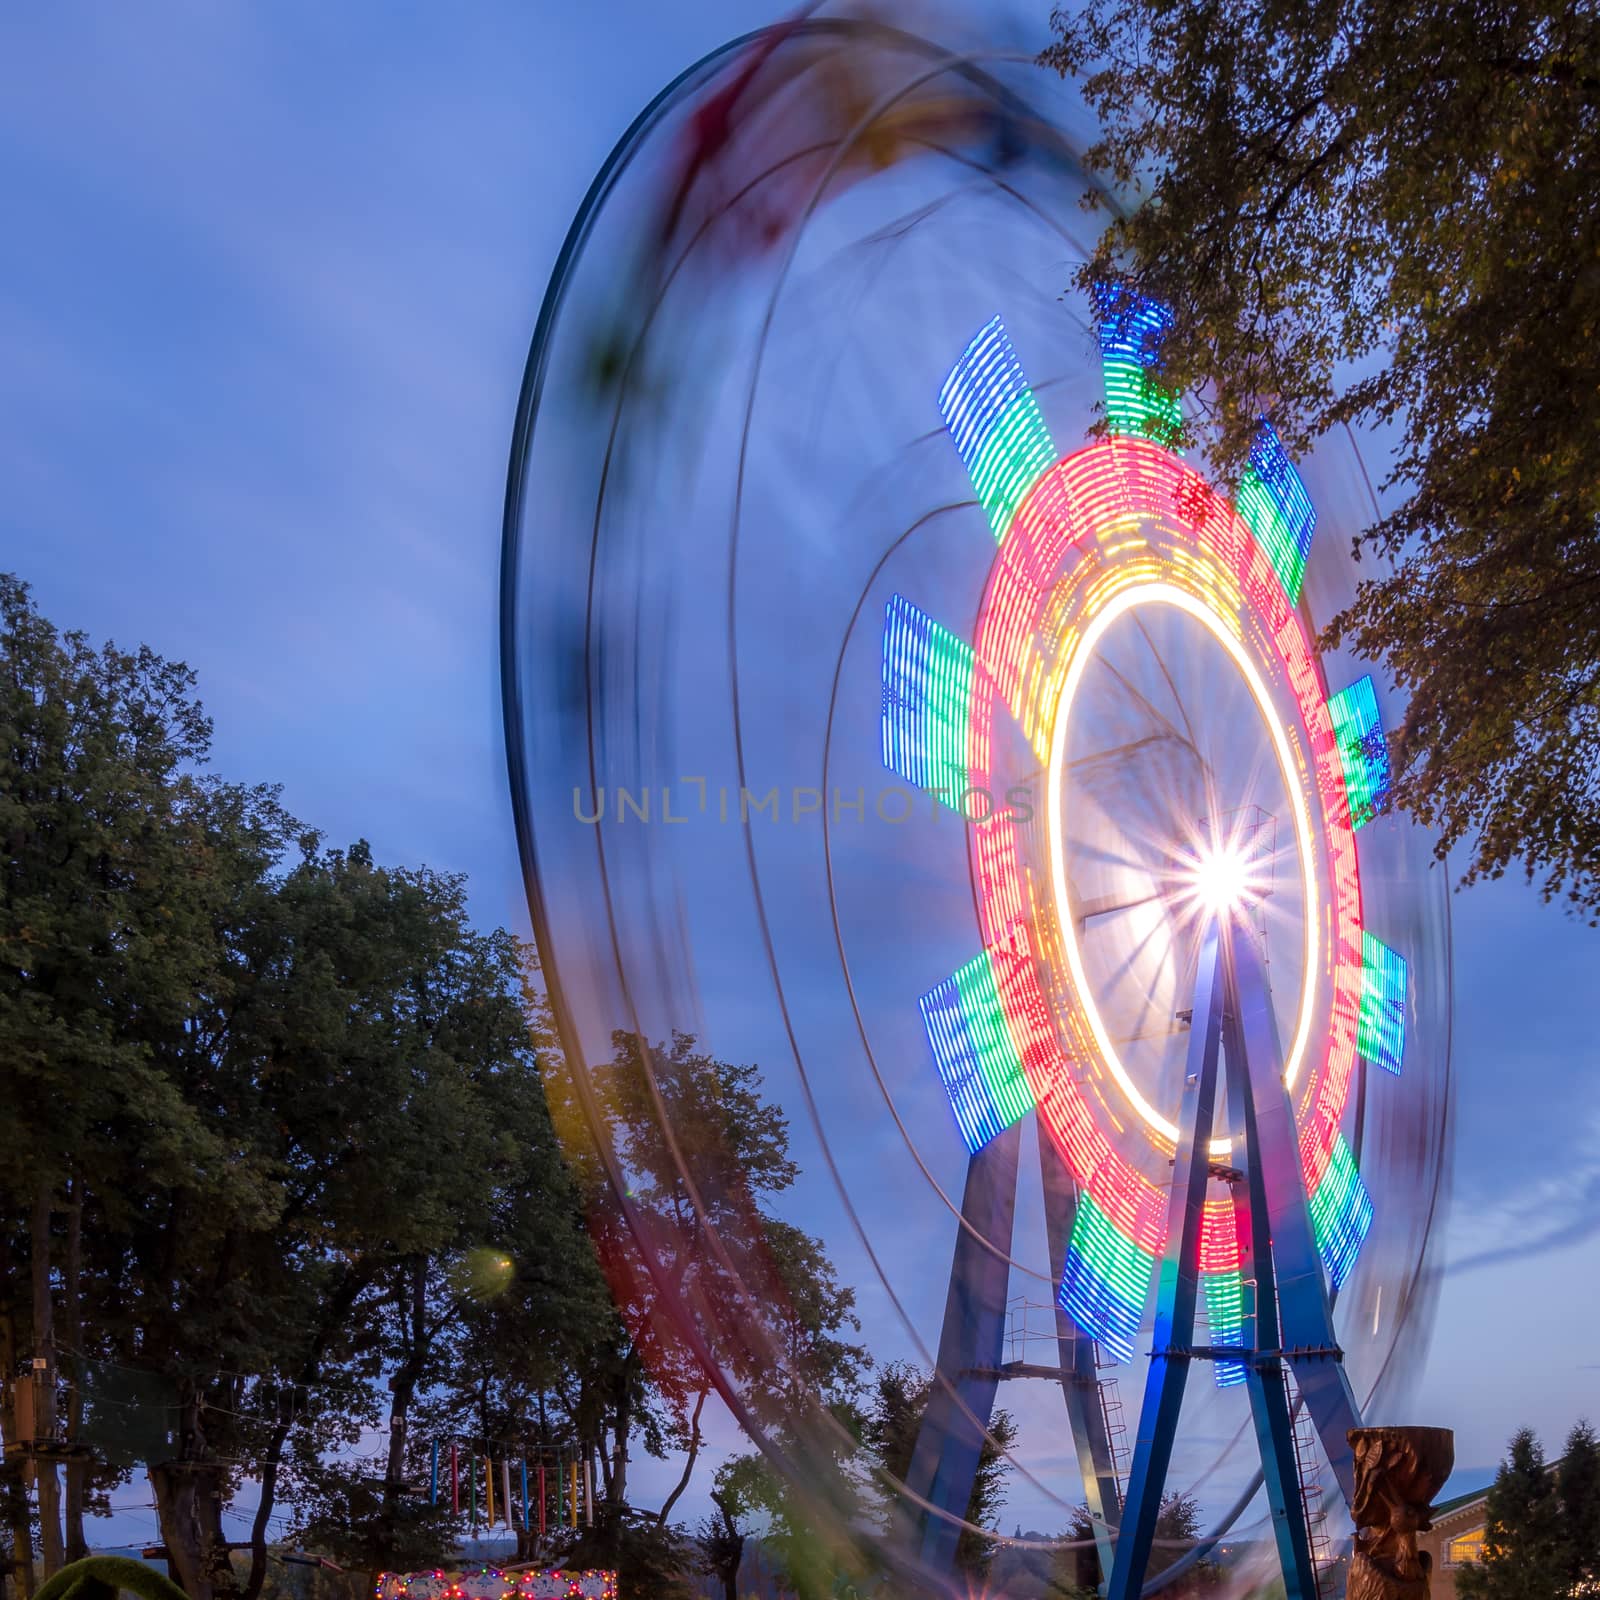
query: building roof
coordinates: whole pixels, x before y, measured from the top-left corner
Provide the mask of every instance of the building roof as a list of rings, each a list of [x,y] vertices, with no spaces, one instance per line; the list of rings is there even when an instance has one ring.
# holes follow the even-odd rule
[[[1490,1486],[1486,1485],[1481,1488],[1455,1497],[1434,1507],[1432,1513],[1432,1518],[1436,1520],[1485,1501]]]
[[[1450,1500],[1435,1506],[1432,1512],[1434,1519],[1455,1514],[1485,1501],[1492,1483],[1477,1490],[1454,1497]],[[1545,1470],[1547,1474],[1555,1472],[1561,1465],[1565,1458],[1561,1457],[1546,1463]]]

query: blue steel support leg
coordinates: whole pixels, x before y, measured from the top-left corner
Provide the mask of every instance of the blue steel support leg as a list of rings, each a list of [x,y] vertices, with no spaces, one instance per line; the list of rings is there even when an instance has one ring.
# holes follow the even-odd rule
[[[1107,1590],[1107,1600],[1136,1600],[1144,1581],[1171,1456],[1193,1343],[1201,1235],[1209,1169],[1222,1007],[1217,928],[1214,923],[1206,928],[1200,951],[1163,1258],[1160,1265],[1152,1357],[1149,1368],[1117,1550]]]
[[[962,1209],[965,1224],[958,1231],[933,1391],[921,1426],[906,1481],[908,1490],[937,1509],[925,1512],[913,1498],[910,1509],[918,1525],[919,1558],[931,1572],[948,1572],[952,1567],[961,1529],[948,1518],[965,1518],[996,1393],[1003,1346],[1021,1131],[1020,1121],[1004,1131],[970,1159]]]
[[[1354,1505],[1354,1458],[1346,1433],[1361,1424],[1359,1410],[1335,1340],[1330,1304],[1312,1229],[1293,1109],[1283,1082],[1283,1060],[1261,957],[1248,930],[1241,930],[1231,942],[1232,970],[1255,1125],[1251,1147],[1258,1157],[1270,1234],[1282,1345],[1347,1507]]]
[[[1102,1575],[1111,1573],[1115,1549],[1114,1536],[1121,1517],[1120,1487],[1107,1431],[1093,1339],[1079,1330],[1056,1300],[1055,1311],[1059,1360],[1067,1412],[1082,1479],[1086,1506],[1092,1519]],[[1077,1203],[1076,1187],[1049,1134],[1039,1125],[1038,1133],[1046,1225],[1053,1282],[1061,1281]]]
[[[1228,982],[1224,1050],[1238,1177],[1230,1182],[1243,1295],[1243,1344],[1255,1352],[1278,1350],[1280,1336],[1271,1239],[1261,1163],[1257,1158],[1254,1110],[1235,984]],[[1293,1439],[1293,1422],[1280,1361],[1259,1354],[1246,1365],[1246,1382],[1274,1537],[1288,1600],[1317,1600],[1318,1594]]]

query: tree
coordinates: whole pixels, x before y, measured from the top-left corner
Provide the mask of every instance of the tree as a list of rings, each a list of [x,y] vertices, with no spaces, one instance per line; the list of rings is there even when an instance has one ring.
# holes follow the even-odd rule
[[[747,1537],[736,1510],[715,1487],[711,1495],[714,1513],[711,1517],[702,1519],[695,1532],[695,1542],[700,1555],[701,1569],[720,1582],[725,1600],[738,1600],[737,1581]]]
[[[987,1575],[997,1547],[995,1536],[999,1514],[1005,1503],[1005,1486],[1011,1463],[1006,1453],[1016,1441],[1016,1423],[1008,1411],[1000,1410],[993,1414],[980,1454],[979,1465],[966,1515],[969,1527],[962,1529],[954,1559],[957,1570],[979,1579]]]
[[[738,1511],[699,1531],[720,1540],[721,1559],[729,1559],[742,1516],[761,1515],[768,1548],[798,1594],[819,1594],[862,1563],[861,1552],[841,1533],[857,1509],[849,1468],[860,1434],[859,1391],[871,1357],[852,1336],[859,1328],[853,1289],[841,1282],[821,1242],[773,1212],[772,1201],[795,1182],[786,1117],[765,1098],[757,1067],[718,1060],[681,1032],[667,1045],[643,1051],[631,1036],[618,1034],[616,1056],[595,1079],[615,1147],[628,1176],[637,1225],[666,1280],[767,1437],[805,1474],[803,1484],[782,1477],[765,1458],[742,1457],[718,1474],[717,1493],[736,1497]],[[691,1395],[696,1407],[679,1434],[687,1446],[683,1475],[660,1513],[664,1518],[689,1481],[699,1447],[698,1420],[708,1381],[677,1320],[668,1312],[604,1198],[597,1210],[610,1242],[602,1246],[634,1354],[661,1398],[678,1416]]]
[[[779,1361],[753,1375],[750,1390],[767,1420],[779,1427],[793,1427],[812,1405],[819,1404],[852,1436],[860,1432],[859,1394],[863,1378],[872,1363],[866,1347],[849,1337],[860,1330],[854,1289],[842,1283],[821,1241],[783,1218],[765,1217],[761,1235],[772,1294],[761,1306],[759,1315]]]
[[[1073,1545],[1057,1550],[1047,1594],[1062,1600],[1080,1600],[1098,1593],[1102,1580],[1094,1524],[1087,1506],[1079,1506],[1064,1537]],[[1163,1498],[1154,1533],[1154,1540],[1147,1567],[1147,1577],[1152,1579],[1179,1561],[1203,1537],[1199,1505],[1193,1496],[1176,1490]],[[1177,1600],[1216,1587],[1220,1574],[1215,1563],[1201,1559],[1192,1570],[1163,1590]]]
[[[1100,1566],[1094,1542],[1095,1527],[1087,1505],[1077,1507],[1062,1539],[1069,1542],[1054,1552],[1046,1594],[1047,1600],[1085,1600],[1098,1593]]]
[[[1565,1579],[1568,1593],[1589,1593],[1600,1578],[1600,1442],[1590,1424],[1580,1420],[1568,1433],[1562,1458],[1556,1470],[1556,1488],[1561,1507],[1562,1540],[1565,1552]]]
[[[1485,1500],[1486,1519],[1482,1561],[1467,1564],[1457,1573],[1457,1592],[1465,1600],[1551,1600],[1568,1592],[1570,1565],[1564,1545],[1556,1480],[1547,1467],[1542,1448],[1530,1428],[1517,1431]]]
[[[628,1186],[631,1219],[624,1217],[591,1147],[580,1161],[587,1208],[622,1324],[616,1358],[592,1377],[606,1391],[592,1397],[605,1417],[607,1516],[615,1519],[624,1503],[627,1461],[634,1426],[654,1422],[657,1444],[673,1438],[685,1449],[684,1471],[657,1517],[663,1523],[690,1480],[702,1441],[698,1422],[711,1385],[684,1325],[689,1321],[770,1435],[839,1453],[868,1353],[848,1337],[857,1326],[853,1290],[841,1285],[820,1243],[774,1214],[771,1202],[796,1180],[786,1117],[765,1097],[758,1067],[714,1058],[686,1033],[647,1048],[632,1034],[617,1032],[613,1058],[591,1073],[597,1109]],[[818,1405],[841,1428],[819,1424]],[[665,1282],[665,1296],[644,1257]]]
[[[871,1358],[847,1335],[858,1328],[853,1290],[841,1284],[820,1242],[789,1223],[768,1216],[762,1227],[763,1258],[750,1264],[766,1273],[758,1301],[742,1300],[763,1338],[735,1347],[739,1358],[764,1347],[773,1355],[770,1367],[752,1372],[736,1366],[746,1379],[745,1398],[791,1469],[786,1477],[765,1457],[745,1456],[725,1465],[718,1484],[734,1489],[741,1511],[762,1513],[765,1545],[789,1588],[802,1597],[851,1592],[866,1579],[873,1563],[851,1531],[862,1518],[856,1459],[866,1422],[859,1394]]]
[[[694,1551],[684,1530],[675,1524],[661,1522],[655,1515],[624,1509],[609,1526],[583,1531],[575,1541],[565,1546],[560,1557],[565,1565],[577,1568],[610,1566],[618,1572],[618,1594],[625,1600],[693,1600],[687,1577],[694,1565]]]
[[[1350,420],[1397,426],[1390,483],[1402,492],[1398,507],[1362,535],[1365,546],[1394,563],[1368,576],[1327,635],[1385,660],[1411,701],[1392,743],[1393,801],[1440,831],[1440,851],[1466,841],[1469,880],[1520,861],[1545,892],[1600,915],[1600,475],[1593,467],[1600,441],[1600,262],[1600,16],[1581,6],[1505,3],[1421,11],[1399,3],[1305,7],[1184,0],[1093,0],[1055,13],[1047,61],[1077,78],[1104,131],[1089,160],[1141,205],[1108,228],[1082,275],[1158,298],[1176,315],[1160,350],[1159,376],[1198,406],[1220,467],[1236,473],[1264,414],[1293,449]]]
[[[1179,1490],[1164,1497],[1155,1530],[1155,1543],[1147,1571],[1150,1578],[1160,1574],[1185,1557],[1203,1535],[1199,1504],[1193,1496]],[[1181,1581],[1175,1581],[1167,1591],[1177,1600],[1214,1587],[1221,1576],[1217,1565],[1209,1560],[1200,1560]]]
[[[748,1534],[745,1521],[760,1503],[763,1487],[761,1463],[748,1455],[722,1463],[715,1476],[711,1496],[714,1515],[701,1521],[695,1535],[702,1570],[720,1580],[725,1600],[738,1600],[738,1578]]]
[[[364,1004],[386,1019],[385,1072],[362,1068],[359,1079],[384,1108],[370,1113],[379,1129],[363,1137],[364,1157],[390,1172],[390,1203],[372,1203],[357,1235],[349,1206],[342,1200],[329,1225],[373,1270],[372,1315],[358,1324],[372,1370],[386,1373],[388,1444],[379,1484],[360,1469],[325,1461],[311,1438],[299,1444],[294,1497],[307,1533],[364,1568],[381,1569],[435,1556],[442,1534],[440,1508],[430,1508],[412,1486],[428,1472],[426,1436],[412,1430],[412,1411],[420,1396],[453,1393],[455,1408],[429,1407],[431,1423],[453,1422],[449,1431],[497,1442],[496,1458],[544,1444],[527,1426],[537,1397],[584,1356],[611,1310],[546,1107],[540,1052],[552,1043],[546,1013],[528,981],[533,955],[502,929],[485,935],[467,925],[465,883],[457,876],[374,869],[359,880],[379,943],[378,984]]]
[[[853,1479],[837,1470],[837,1463],[825,1457],[821,1463],[796,1451],[793,1437],[776,1440],[791,1469],[787,1474],[764,1455],[746,1455],[727,1464],[727,1471],[735,1476],[740,1512],[759,1533],[763,1553],[776,1570],[780,1588],[804,1600],[854,1595],[874,1591],[884,1576],[878,1555],[861,1535],[866,1522]]]
[[[918,1435],[933,1392],[934,1378],[911,1363],[896,1362],[879,1372],[867,1410],[863,1439],[873,1454],[879,1475],[881,1514],[887,1524],[896,1514],[900,1504],[900,1487],[909,1472]],[[994,1535],[1005,1499],[1005,1487],[1011,1464],[1006,1453],[1017,1438],[1015,1419],[1003,1408],[992,1415],[965,1515],[970,1526],[961,1530],[954,1559],[957,1570],[976,1580],[986,1577],[997,1547]]]
[[[900,1487],[909,1473],[917,1439],[931,1391],[931,1381],[927,1373],[913,1363],[898,1361],[886,1364],[877,1373],[867,1406],[863,1437],[878,1470],[879,1498],[883,1520],[887,1529],[900,1503]]]
[[[301,838],[271,791],[224,785],[201,774],[211,735],[187,668],[144,649],[95,648],[79,633],[60,634],[35,608],[26,585],[0,574],[0,834],[7,843],[0,890],[0,1049],[8,1114],[0,1131],[0,1196],[7,1220],[0,1257],[0,1350],[6,1437],[18,1438],[18,1359],[28,1353],[35,1441],[57,1443],[79,1425],[82,1384],[75,1384],[62,1417],[60,1350],[84,1360],[86,1299],[123,1278],[125,1259],[84,1262],[99,1233],[126,1228],[161,1185],[208,1173],[219,1208],[253,1205],[251,1169],[227,1172],[226,1152],[149,1049],[150,1033],[185,1029],[195,993],[216,984],[219,972],[218,920],[246,887]],[[59,1470],[48,1454],[34,1461],[44,1571],[59,1567],[66,1547],[81,1548],[88,1465],[81,1456],[68,1468],[64,1540]],[[14,1480],[8,1494],[15,1574],[25,1592],[33,1582],[26,1499]]]
[[[708,1328],[714,1357],[773,1436],[806,1461],[812,1436],[837,1458],[853,1451],[864,1351],[853,1304],[820,1243],[767,1208],[796,1178],[784,1116],[763,1097],[758,1069],[714,1060],[685,1035],[648,1049],[624,1035],[595,1081],[666,1296],[648,1275],[594,1153],[575,1141],[576,1096],[554,1044],[531,953],[505,932],[473,929],[459,876],[381,866],[364,843],[330,850],[282,809],[275,790],[225,784],[205,770],[211,732],[185,666],[55,631],[13,578],[0,585],[0,1057],[0,1428],[35,1470],[7,1474],[5,1500],[18,1591],[32,1589],[35,1517],[49,1575],[82,1546],[82,1515],[139,1464],[148,1469],[168,1566],[192,1600],[260,1600],[267,1582],[267,1529],[288,1505],[300,1534],[369,1569],[435,1560],[460,1520],[419,1493],[431,1438],[456,1438],[497,1463],[556,1449],[598,1465],[603,1492],[595,1526],[560,1536],[567,1557],[619,1568],[624,1595],[679,1592],[691,1552],[669,1515],[695,1467],[710,1384],[685,1327]],[[681,1483],[658,1510],[640,1511],[626,1500],[629,1450],[685,1449]],[[248,1523],[249,1568],[236,1573],[227,1516]],[[359,1449],[387,1421],[389,1442],[376,1464]],[[250,1511],[233,1506],[242,1484],[258,1486]]]
[[[274,790],[225,784],[203,771],[211,732],[184,666],[55,631],[16,580],[0,578],[0,831],[9,847],[0,878],[0,1059],[7,1114],[0,1128],[0,1422],[11,1445],[32,1400],[37,1512],[47,1575],[82,1541],[83,1510],[137,1463],[147,1463],[168,1563],[192,1600],[258,1600],[266,1578],[266,1531],[286,1491],[305,1522],[336,1532],[343,1551],[376,1564],[437,1550],[451,1535],[446,1513],[420,1504],[409,1414],[419,1394],[469,1372],[482,1431],[526,1410],[530,1391],[560,1388],[614,1318],[551,1125],[537,1051],[550,1040],[525,951],[510,934],[472,929],[459,876],[380,867],[364,844],[328,851],[281,809]],[[16,1472],[5,1486],[15,1576],[23,1593],[33,1584],[29,1493]],[[235,1578],[223,1518],[246,1477],[259,1484],[243,1585]],[[376,1475],[352,1451],[382,1419],[386,1391],[391,1448]],[[64,1495],[55,1458],[62,1439],[92,1449],[70,1456]]]
[[[266,1575],[266,1527],[276,1507],[286,1450],[295,1437],[323,1452],[348,1448],[373,1421],[371,1326],[385,1265],[437,1225],[437,1182],[396,1187],[395,1174],[422,1164],[430,1124],[448,1128],[463,1096],[456,1064],[442,1050],[431,1054],[417,1022],[419,971],[439,907],[425,875],[388,874],[362,845],[307,858],[286,874],[255,876],[219,918],[219,955],[214,979],[196,993],[187,1016],[146,1030],[145,1048],[181,1094],[219,1154],[161,1186],[129,1221],[130,1320],[138,1335],[120,1359],[170,1375],[179,1397],[175,1449],[149,1468],[164,1540],[174,1570],[196,1600],[236,1589],[221,1515],[238,1473],[246,1467],[260,1482],[244,1596],[256,1600]]]

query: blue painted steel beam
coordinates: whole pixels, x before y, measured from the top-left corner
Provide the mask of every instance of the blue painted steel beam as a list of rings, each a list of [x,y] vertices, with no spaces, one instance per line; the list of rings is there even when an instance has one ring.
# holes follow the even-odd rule
[[[1252,937],[1242,931],[1228,942],[1232,987],[1238,998],[1238,1023],[1254,1114],[1252,1171],[1259,1169],[1270,1237],[1282,1344],[1348,1509],[1354,1502],[1353,1454],[1347,1431],[1360,1425],[1360,1412],[1334,1336],[1331,1308],[1311,1224],[1293,1108],[1283,1081],[1283,1061],[1262,960]]]
[[[1121,1519],[1121,1492],[1107,1430],[1093,1340],[1079,1330],[1057,1299],[1054,1307],[1061,1378],[1068,1419],[1077,1454],[1086,1505],[1092,1521],[1102,1575],[1111,1573],[1114,1559],[1116,1531]],[[1052,1281],[1061,1282],[1077,1204],[1077,1189],[1052,1138],[1040,1127],[1038,1136],[1046,1226]]]
[[[1237,966],[1229,950],[1224,962],[1228,988],[1224,1040],[1231,1122],[1237,1136],[1233,1165],[1239,1176],[1231,1184],[1244,1304],[1243,1344],[1256,1352],[1279,1349],[1280,1329],[1271,1235],[1248,1060],[1240,1019],[1244,1006],[1237,985]],[[1246,1366],[1246,1384],[1268,1502],[1271,1526],[1288,1600],[1320,1600],[1293,1439],[1293,1421],[1280,1360],[1259,1357]],[[1234,922],[1227,931],[1228,942],[1253,938],[1248,928]]]
[[[1219,933],[1214,921],[1205,931],[1199,957],[1180,1118],[1180,1132],[1174,1158],[1167,1237],[1159,1272],[1152,1357],[1148,1371],[1120,1535],[1106,1600],[1136,1600],[1143,1585],[1168,1472],[1194,1340],[1200,1252],[1215,1102],[1223,994],[1219,968]]]
[[[921,1560],[929,1572],[950,1572],[961,1530],[970,1501],[984,1438],[993,1410],[1003,1349],[1021,1130],[1020,1121],[1002,1131],[980,1151],[970,1157],[933,1389],[918,1435],[906,1481]]]

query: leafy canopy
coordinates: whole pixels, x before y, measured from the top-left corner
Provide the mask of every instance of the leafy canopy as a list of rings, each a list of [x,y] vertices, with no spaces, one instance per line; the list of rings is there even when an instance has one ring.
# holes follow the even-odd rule
[[[0,1422],[13,1435],[18,1369],[52,1352],[62,1368],[45,1379],[70,1456],[64,1521],[53,1466],[9,1500],[13,1532],[37,1518],[47,1573],[84,1535],[84,1506],[145,1465],[174,1575],[193,1600],[254,1600],[267,1591],[267,1532],[287,1504],[303,1534],[373,1568],[433,1559],[454,1540],[461,1519],[424,1502],[430,1435],[523,1450],[593,1443],[595,1429],[563,1399],[605,1355],[615,1316],[549,1114],[543,1054],[551,1040],[529,952],[507,932],[474,929],[459,876],[378,865],[365,844],[329,850],[284,811],[273,788],[229,785],[206,771],[211,729],[186,666],[53,628],[16,577],[0,574],[0,1088]],[[389,1446],[382,1472],[357,1453],[388,1412]],[[247,1574],[229,1564],[242,1524],[251,1542]],[[234,1503],[248,1480],[254,1508]]]
[[[1600,1443],[1587,1423],[1578,1422],[1568,1434],[1564,1456],[1554,1465],[1547,1464],[1541,1445],[1531,1430],[1524,1428],[1514,1435],[1485,1502],[1485,1534],[1481,1561],[1465,1564],[1457,1575],[1457,1590],[1464,1600],[1553,1600],[1590,1591],[1600,1567]]]
[[[909,1476],[918,1436],[934,1393],[935,1377],[911,1363],[893,1362],[880,1369],[869,1400],[863,1432],[864,1441],[874,1458],[880,1512],[886,1531],[892,1532],[895,1516],[903,1514],[902,1485]],[[955,1557],[957,1571],[976,1581],[987,1576],[999,1544],[995,1536],[1012,1464],[1008,1452],[1017,1439],[1018,1427],[1012,1414],[1001,1408],[990,1419],[964,1518],[969,1525],[960,1532]]]
[[[1064,1536],[1071,1543],[1057,1551],[1046,1592],[1047,1600],[1084,1600],[1099,1593],[1103,1580],[1095,1540],[1095,1524],[1087,1506],[1078,1506]],[[1163,1497],[1155,1528],[1154,1544],[1149,1557],[1148,1576],[1154,1578],[1187,1556],[1187,1547],[1203,1537],[1202,1515],[1196,1499],[1186,1492],[1175,1491]],[[1163,1587],[1176,1600],[1183,1600],[1218,1587],[1221,1576],[1218,1566],[1209,1560],[1201,1560],[1184,1576]]]
[[[1393,744],[1394,802],[1440,832],[1440,850],[1466,843],[1468,881],[1520,861],[1548,897],[1562,892],[1590,916],[1600,911],[1600,371],[1600,18],[1594,8],[1508,0],[1468,7],[1193,0],[1092,0],[1056,14],[1047,61],[1077,78],[1104,131],[1090,162],[1144,202],[1108,228],[1081,276],[1114,280],[1171,304],[1177,320],[1162,349],[1162,377],[1196,398],[1218,463],[1237,472],[1262,414],[1295,449],[1346,421],[1393,425],[1395,509],[1361,536],[1383,558],[1328,634],[1386,662],[1411,703]]]

